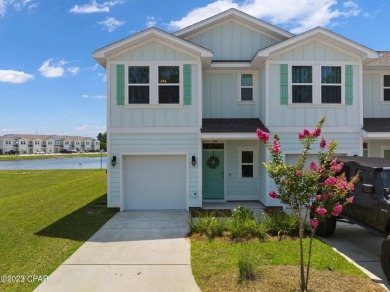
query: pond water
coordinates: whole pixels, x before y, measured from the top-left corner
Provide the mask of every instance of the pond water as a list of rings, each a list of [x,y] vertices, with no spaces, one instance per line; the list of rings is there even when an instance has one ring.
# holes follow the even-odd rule
[[[56,169],[100,169],[101,167],[106,170],[107,166],[107,158],[105,157],[99,158],[101,157],[72,157],[70,158],[52,158],[48,159],[28,160],[4,161],[0,161],[0,170],[33,170]]]

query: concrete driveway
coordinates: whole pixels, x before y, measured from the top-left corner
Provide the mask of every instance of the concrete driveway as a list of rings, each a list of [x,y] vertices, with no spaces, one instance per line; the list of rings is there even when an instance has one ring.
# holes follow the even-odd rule
[[[110,220],[93,236],[84,244],[67,260],[49,276],[48,281],[41,284],[35,291],[149,291],[200,291],[192,275],[190,256],[190,242],[184,238],[189,230],[186,221],[189,215],[187,212],[173,211],[136,211],[118,213]]]
[[[330,237],[320,239],[331,246],[339,252],[355,263],[376,282],[388,290],[390,289],[390,285],[387,281],[385,276],[382,271],[380,260],[380,248],[384,237],[380,236],[361,227],[347,223],[341,222],[337,222],[336,232]]]

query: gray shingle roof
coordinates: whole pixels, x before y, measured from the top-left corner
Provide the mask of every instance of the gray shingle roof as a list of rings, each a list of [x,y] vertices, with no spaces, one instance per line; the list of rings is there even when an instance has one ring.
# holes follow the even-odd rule
[[[390,132],[390,118],[364,118],[363,125],[363,130],[367,131],[368,132]]]
[[[266,132],[270,132],[269,131],[258,118],[252,118],[250,119],[203,119],[203,122],[201,132],[204,133],[255,133],[258,128]]]

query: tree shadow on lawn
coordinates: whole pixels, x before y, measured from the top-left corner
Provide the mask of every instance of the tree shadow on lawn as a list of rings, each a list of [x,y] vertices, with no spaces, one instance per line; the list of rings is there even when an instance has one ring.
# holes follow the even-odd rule
[[[106,202],[107,195],[104,194],[81,208],[76,210],[41,230],[34,234],[36,235],[57,238],[61,238],[70,239],[76,241],[86,241],[112,217],[118,212],[118,209],[108,209]]]

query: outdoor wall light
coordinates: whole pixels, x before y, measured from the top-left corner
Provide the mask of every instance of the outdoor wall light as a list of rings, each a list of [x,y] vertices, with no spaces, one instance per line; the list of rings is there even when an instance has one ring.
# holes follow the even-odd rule
[[[116,156],[113,156],[111,162],[112,167],[115,167],[116,163]]]
[[[191,160],[192,163],[192,166],[195,167],[196,165],[196,158],[193,154],[192,158],[192,162]]]

